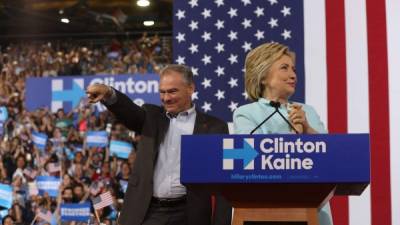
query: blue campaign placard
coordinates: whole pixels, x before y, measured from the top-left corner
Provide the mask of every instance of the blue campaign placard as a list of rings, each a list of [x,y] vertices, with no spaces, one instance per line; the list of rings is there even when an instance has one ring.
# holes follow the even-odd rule
[[[13,197],[12,191],[12,187],[10,185],[4,184],[0,184],[0,206],[4,207],[8,209],[11,208],[12,202],[12,195]]]
[[[159,74],[136,74],[132,75],[107,75],[85,76],[75,76],[36,78],[28,78],[26,82],[26,107],[30,112],[39,108],[46,107],[54,112],[61,108],[68,112],[77,107],[82,99],[86,98],[85,90],[87,86],[97,83],[103,84],[111,86],[125,94],[133,100],[136,104],[141,105],[144,103],[160,104],[159,91]],[[105,107],[100,104],[95,105],[99,111],[105,110]]]
[[[52,197],[57,197],[58,195],[60,183],[60,179],[59,177],[47,176],[39,176],[36,178],[36,182],[39,192],[39,194],[42,195],[46,192]]]
[[[1,106],[0,109],[0,122],[3,122],[7,120],[8,118],[8,112],[7,107],[3,106]]]
[[[34,145],[39,149],[43,151],[45,149],[47,142],[48,137],[45,133],[35,132],[36,131],[32,132],[32,140]]]
[[[108,133],[105,131],[90,131],[86,132],[86,146],[89,147],[106,147],[108,144]]]
[[[188,183],[370,183],[370,157],[369,134],[335,134],[299,135],[283,134],[281,135],[185,135],[182,139],[181,166],[181,183]]]
[[[88,203],[62,203],[60,207],[61,222],[62,221],[79,221],[86,222],[89,220],[90,216],[90,209],[91,205],[87,202]]]
[[[109,146],[111,156],[115,155],[119,158],[127,159],[130,153],[133,149],[133,147],[131,143],[123,141],[112,140],[110,143],[110,148]]]

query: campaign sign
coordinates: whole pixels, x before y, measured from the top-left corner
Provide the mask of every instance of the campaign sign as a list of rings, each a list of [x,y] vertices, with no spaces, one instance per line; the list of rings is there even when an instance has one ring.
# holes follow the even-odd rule
[[[5,210],[0,210],[0,217],[1,219],[8,215],[8,209],[3,209]]]
[[[8,118],[8,112],[7,107],[3,106],[1,106],[0,109],[0,122],[3,122],[7,120]]]
[[[112,140],[110,143],[110,153],[111,155],[115,155],[119,158],[122,158],[127,159],[129,155],[133,148],[132,144],[128,142]]]
[[[79,105],[79,102],[86,97],[85,91],[87,86],[97,83],[103,84],[111,86],[125,94],[133,100],[136,104],[141,105],[144,103],[160,104],[159,91],[159,74],[136,74],[134,75],[108,75],[86,76],[76,76],[36,78],[28,78],[26,82],[26,108],[30,111],[43,107],[49,107],[53,113],[62,107],[67,113]],[[96,104],[97,110],[102,111],[106,109],[100,104]]]
[[[45,133],[35,132],[36,131],[32,132],[32,139],[33,143],[38,149],[43,150],[45,149],[48,137],[47,136]]]
[[[62,203],[60,209],[61,221],[79,221],[86,222],[89,220],[90,216],[90,206],[91,206],[89,202],[85,203],[79,203],[81,204],[75,203]]]
[[[11,208],[12,202],[12,187],[9,185],[4,184],[0,184],[0,206],[4,207],[8,209]]]
[[[105,131],[88,131],[86,134],[86,143],[87,147],[106,147],[108,143],[108,133]]]
[[[37,187],[39,191],[39,195],[44,195],[45,191],[46,192],[52,197],[57,197],[60,183],[60,179],[59,177],[47,176],[38,176],[36,179]]]
[[[279,135],[184,135],[182,139],[181,164],[181,183],[188,183],[353,183],[368,184],[370,180],[370,155],[369,134],[332,134],[301,135],[281,134]]]

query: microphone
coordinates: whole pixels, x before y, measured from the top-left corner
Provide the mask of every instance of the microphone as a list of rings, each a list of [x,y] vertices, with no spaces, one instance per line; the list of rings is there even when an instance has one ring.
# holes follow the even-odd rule
[[[275,111],[272,113],[265,119],[253,129],[250,133],[251,136],[261,125],[262,125],[266,122],[276,113],[278,113],[291,128],[292,129],[294,130],[296,134],[300,134],[299,133],[294,127],[283,115],[279,110],[279,108],[281,104],[279,101],[270,101],[269,105],[275,108]]]

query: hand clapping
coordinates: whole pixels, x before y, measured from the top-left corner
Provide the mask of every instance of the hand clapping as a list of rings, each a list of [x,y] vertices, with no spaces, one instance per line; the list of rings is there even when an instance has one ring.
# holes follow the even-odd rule
[[[289,112],[289,120],[293,125],[294,127],[300,134],[305,133],[306,129],[307,131],[308,124],[304,110],[303,110],[301,105],[297,104],[293,104],[291,105],[291,109]]]

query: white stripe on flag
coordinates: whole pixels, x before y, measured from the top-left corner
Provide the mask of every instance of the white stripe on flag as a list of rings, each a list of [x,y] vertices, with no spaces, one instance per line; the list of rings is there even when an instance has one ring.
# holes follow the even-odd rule
[[[390,171],[391,175],[391,195],[392,217],[392,225],[400,225],[400,218],[399,214],[400,210],[400,139],[400,133],[399,129],[400,123],[400,85],[400,28],[399,24],[400,18],[400,0],[386,0],[386,10],[388,49],[389,96],[390,130],[390,135],[391,163],[390,161],[391,169]]]
[[[346,53],[346,63],[347,85],[348,133],[369,133],[369,115],[368,72],[367,28],[366,27],[366,5],[365,0],[353,0],[349,1],[345,1]],[[370,188],[368,187],[361,196],[349,196],[349,225],[371,225],[371,199]]]
[[[317,0],[304,1],[304,29],[305,41],[304,45],[305,57],[304,56],[305,64],[305,103],[312,105],[317,111],[325,125],[327,128],[327,85],[326,40],[325,33],[326,35],[325,22],[325,2]]]
[[[113,199],[111,194],[108,190],[107,192],[103,193],[99,196],[98,196],[93,204],[93,206],[96,210],[99,209],[103,208],[112,204],[113,204]]]

